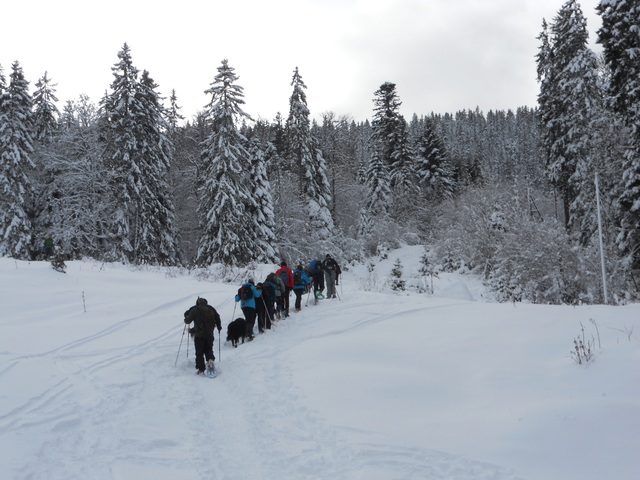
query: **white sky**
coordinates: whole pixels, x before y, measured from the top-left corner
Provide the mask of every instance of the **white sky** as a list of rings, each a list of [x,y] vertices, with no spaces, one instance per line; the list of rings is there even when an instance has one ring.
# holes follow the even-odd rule
[[[19,61],[31,86],[46,72],[56,85],[60,106],[84,93],[97,103],[114,78],[111,69],[124,42],[129,43],[135,67],[148,70],[166,98],[174,88],[184,116],[190,118],[209,102],[206,91],[225,57],[235,70],[245,94],[245,110],[255,118],[272,120],[278,111],[287,116],[293,71],[297,65],[307,88],[307,100],[313,119],[328,111],[360,121],[371,117],[374,93],[385,80],[396,84],[403,114],[454,113],[461,109],[502,110],[535,105],[538,88],[535,69],[542,19],[552,20],[565,1],[559,0],[194,0],[146,2],[138,0],[99,2],[72,0],[24,0],[20,2],[5,2],[0,9],[0,62],[7,76],[15,59]],[[592,47],[599,51],[595,34],[601,23],[594,9],[600,0],[584,0],[580,2],[588,23]]]

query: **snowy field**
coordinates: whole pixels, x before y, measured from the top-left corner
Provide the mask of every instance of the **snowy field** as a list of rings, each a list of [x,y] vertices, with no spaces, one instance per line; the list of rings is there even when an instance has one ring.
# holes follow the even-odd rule
[[[233,306],[238,284],[207,281],[170,269],[144,269],[87,261],[68,262],[67,274],[56,273],[48,263],[0,259],[0,479],[59,480],[175,480],[344,479],[353,480],[421,479],[634,480],[640,478],[640,305],[571,307],[491,303],[478,280],[471,276],[443,275],[434,281],[435,294],[393,293],[385,284],[395,259],[401,257],[408,282],[414,283],[422,248],[408,247],[393,253],[370,274],[363,265],[344,273],[338,292],[341,298],[303,306],[302,311],[276,323],[273,330],[235,349],[216,338],[215,349],[220,374],[216,380],[195,376],[192,342],[183,333],[183,313],[200,296],[206,297],[223,318],[223,328],[241,312]],[[579,366],[570,353],[583,327],[586,340],[594,343],[595,359]],[[258,281],[277,266],[264,266],[252,274]]]

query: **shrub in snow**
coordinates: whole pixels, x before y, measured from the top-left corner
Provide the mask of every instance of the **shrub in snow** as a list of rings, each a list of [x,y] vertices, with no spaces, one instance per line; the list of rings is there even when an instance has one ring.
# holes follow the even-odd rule
[[[434,293],[433,278],[438,278],[438,270],[432,258],[432,254],[430,248],[425,245],[424,252],[420,259],[420,264],[419,273],[423,280],[418,287],[418,291],[422,293],[427,291],[432,294]]]
[[[593,360],[595,355],[595,338],[587,339],[585,333],[585,329],[581,322],[581,334],[573,339],[574,346],[570,353],[573,359],[580,365],[585,364]],[[593,319],[589,319],[595,327],[597,332],[597,325]],[[599,339],[597,343],[600,343]]]
[[[401,262],[399,258],[398,258],[395,263],[390,273],[390,285],[393,291],[404,291],[406,283],[402,277],[403,273],[403,267]]]

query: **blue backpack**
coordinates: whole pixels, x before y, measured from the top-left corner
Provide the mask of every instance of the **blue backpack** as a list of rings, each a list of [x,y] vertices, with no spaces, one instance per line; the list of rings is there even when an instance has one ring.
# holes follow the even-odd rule
[[[310,266],[310,272],[311,274],[315,274],[319,273],[321,269],[320,264],[320,262],[316,259],[315,259],[311,261]]]

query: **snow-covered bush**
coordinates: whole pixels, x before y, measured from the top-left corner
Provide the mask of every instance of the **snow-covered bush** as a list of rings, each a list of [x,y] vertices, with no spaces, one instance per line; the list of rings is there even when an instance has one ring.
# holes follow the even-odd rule
[[[390,273],[390,286],[392,290],[397,291],[405,291],[406,281],[402,278],[403,274],[403,267],[400,259],[398,258],[395,262],[393,267]]]

